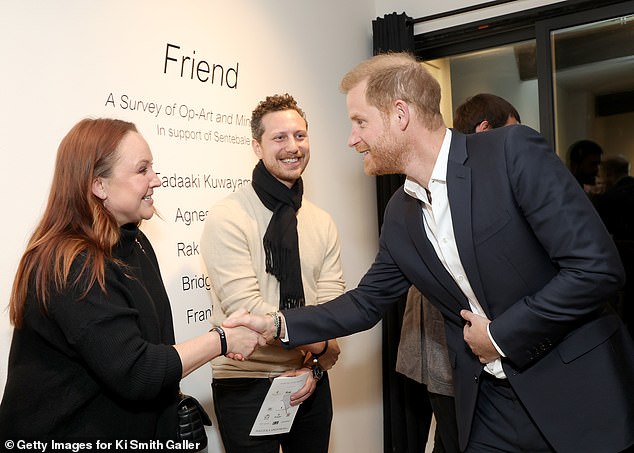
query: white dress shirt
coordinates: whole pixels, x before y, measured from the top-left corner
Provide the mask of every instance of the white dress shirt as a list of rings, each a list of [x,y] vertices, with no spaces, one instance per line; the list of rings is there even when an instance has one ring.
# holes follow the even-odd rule
[[[460,259],[456,243],[452,221],[451,211],[448,199],[446,178],[448,158],[452,132],[447,129],[439,154],[432,171],[428,190],[431,195],[431,199],[426,189],[411,178],[407,178],[404,189],[407,194],[421,201],[425,231],[440,261],[455,281],[467,298],[472,312],[479,315],[487,317],[473,291]],[[499,378],[506,377],[501,365],[501,359],[485,364],[485,371]],[[493,339],[487,327],[489,337],[500,354],[504,355]],[[424,288],[420,288],[424,292]]]

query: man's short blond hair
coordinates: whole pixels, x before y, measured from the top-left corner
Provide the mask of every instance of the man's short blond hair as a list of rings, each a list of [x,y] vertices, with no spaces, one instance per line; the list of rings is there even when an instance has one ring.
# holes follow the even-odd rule
[[[444,124],[440,110],[441,89],[439,84],[434,77],[411,54],[403,52],[399,53],[386,53],[377,55],[360,63],[346,74],[341,81],[340,88],[343,93],[347,93],[359,84],[366,81],[366,101],[386,115],[395,100],[402,100],[414,107],[423,123],[430,129],[438,128]]]

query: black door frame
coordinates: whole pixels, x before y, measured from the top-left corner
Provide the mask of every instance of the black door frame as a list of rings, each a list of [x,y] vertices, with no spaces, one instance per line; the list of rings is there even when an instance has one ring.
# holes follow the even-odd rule
[[[448,28],[414,36],[414,53],[420,60],[430,60],[535,39],[536,45],[540,127],[540,132],[552,146],[555,146],[555,123],[551,41],[550,36],[552,31],[634,13],[634,0],[621,1],[603,0],[568,0],[563,2]],[[424,22],[425,18],[412,20],[416,23]]]

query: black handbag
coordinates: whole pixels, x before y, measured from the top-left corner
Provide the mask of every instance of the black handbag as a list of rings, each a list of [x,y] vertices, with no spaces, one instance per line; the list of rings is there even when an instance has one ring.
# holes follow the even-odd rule
[[[211,426],[212,424],[210,417],[200,403],[192,396],[181,394],[177,407],[178,428],[177,437],[180,443],[190,442],[194,445],[198,444],[196,449],[188,449],[188,451],[200,451],[207,447],[208,441],[204,426]]]

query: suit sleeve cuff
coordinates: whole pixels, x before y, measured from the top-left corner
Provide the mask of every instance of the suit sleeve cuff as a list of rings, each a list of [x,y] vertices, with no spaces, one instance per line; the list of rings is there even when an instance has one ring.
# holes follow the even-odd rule
[[[501,357],[506,357],[506,355],[501,349],[496,342],[491,334],[490,329],[490,322],[487,326],[487,333],[493,345]]]

